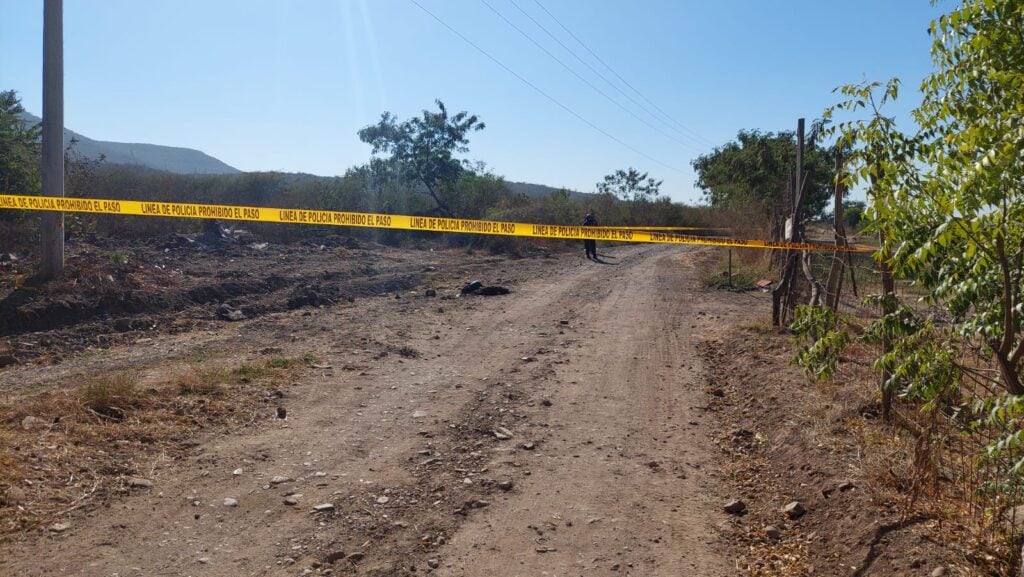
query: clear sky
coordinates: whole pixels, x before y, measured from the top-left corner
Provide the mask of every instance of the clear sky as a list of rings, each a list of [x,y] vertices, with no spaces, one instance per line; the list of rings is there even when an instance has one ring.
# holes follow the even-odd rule
[[[733,138],[739,129],[792,130],[799,116],[812,120],[838,98],[830,91],[841,83],[902,77],[907,95],[897,113],[909,109],[914,89],[931,68],[927,24],[951,2],[934,7],[926,0],[300,0],[65,0],[65,126],[94,139],[184,146],[199,149],[243,170],[274,170],[334,175],[368,160],[370,149],[357,138],[357,129],[377,121],[385,109],[404,119],[442,99],[450,110],[478,114],[488,128],[471,136],[469,159],[482,161],[505,178],[589,191],[608,172],[632,166],[664,180],[662,191],[678,201],[698,202],[690,160]],[[16,89],[30,113],[41,113],[42,0],[0,0],[0,89]],[[430,16],[424,8],[516,74],[511,73]],[[515,26],[564,63],[571,72],[520,33]],[[559,42],[612,82],[604,81]]]

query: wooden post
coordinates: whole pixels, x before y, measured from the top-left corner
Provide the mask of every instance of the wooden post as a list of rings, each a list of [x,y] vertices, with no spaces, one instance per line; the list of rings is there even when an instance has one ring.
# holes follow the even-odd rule
[[[787,248],[784,269],[780,283],[772,292],[773,307],[772,312],[772,320],[773,326],[781,326],[786,323],[788,312],[792,304],[792,288],[799,259],[796,251]],[[799,238],[799,219],[805,181],[803,166],[803,156],[805,119],[799,118],[797,129],[797,161],[792,194],[793,203],[790,219],[790,228],[786,240],[790,242],[797,242]]]
[[[46,196],[64,196],[63,103],[63,33],[62,0],[44,0],[43,78],[42,161],[42,194]],[[40,280],[49,281],[62,277],[64,267],[64,223],[63,212],[43,213],[41,220],[41,251]]]
[[[793,227],[790,242],[796,242],[797,238],[797,227],[799,211],[802,201],[804,189],[804,157],[805,135],[805,119],[799,118],[798,123],[796,138],[797,136],[796,178],[794,195],[793,216]]]
[[[836,177],[834,207],[834,235],[836,246],[841,247],[848,246],[845,229],[843,222],[843,202],[844,190],[842,178],[842,153],[837,151],[835,162],[835,173]],[[844,273],[844,262],[842,253],[834,252],[829,274],[826,285],[826,306],[835,312],[838,308]]]
[[[731,247],[728,251],[728,283],[730,288],[733,288],[732,259],[732,252]]]

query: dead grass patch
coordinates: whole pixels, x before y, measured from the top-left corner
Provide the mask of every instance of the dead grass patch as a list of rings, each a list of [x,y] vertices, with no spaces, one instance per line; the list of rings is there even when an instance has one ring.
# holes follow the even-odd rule
[[[142,400],[142,396],[136,386],[138,379],[137,373],[131,372],[118,372],[108,375],[97,377],[88,381],[81,389],[80,400],[82,408],[101,417],[117,420],[122,420],[130,409],[137,408]]]
[[[136,371],[88,375],[0,399],[0,542],[24,531],[42,528],[75,509],[92,507],[109,496],[130,490],[123,481],[128,477],[145,477],[150,474],[149,463],[156,455],[175,457],[194,445],[195,434],[208,430],[223,432],[253,424],[269,400],[268,391],[291,379],[301,363],[289,362],[265,366],[243,365],[230,369],[196,369],[174,374],[156,382],[144,382]],[[273,419],[269,405],[265,417]]]
[[[188,372],[177,380],[177,388],[180,395],[198,396],[205,396],[219,398],[226,394],[228,386],[231,380],[231,374],[224,370],[212,369],[208,370],[200,370]]]

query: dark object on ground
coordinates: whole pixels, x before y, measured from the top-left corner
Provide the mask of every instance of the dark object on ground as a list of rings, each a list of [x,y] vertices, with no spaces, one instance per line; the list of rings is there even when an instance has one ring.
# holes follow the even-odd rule
[[[484,296],[489,296],[509,294],[510,290],[506,287],[500,286],[484,286],[482,282],[478,280],[475,280],[464,286],[461,290],[461,294],[476,294]]]

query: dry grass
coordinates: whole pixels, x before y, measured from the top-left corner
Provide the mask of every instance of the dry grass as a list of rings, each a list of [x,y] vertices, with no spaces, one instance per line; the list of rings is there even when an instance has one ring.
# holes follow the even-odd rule
[[[137,408],[142,399],[142,395],[136,386],[138,379],[137,373],[131,372],[117,372],[112,374],[95,378],[89,381],[81,388],[80,401],[82,408],[101,417],[117,420],[122,420],[130,409]]]
[[[893,425],[886,425],[880,421],[879,374],[868,366],[878,352],[869,346],[861,344],[847,349],[840,371],[832,381],[841,384],[845,395],[860,399],[856,412],[850,416],[850,431],[859,448],[855,466],[868,481],[865,487],[874,503],[897,511],[902,519],[926,517],[929,538],[944,545],[952,556],[963,560],[962,575],[973,576],[1014,574],[1019,560],[1019,538],[1005,518],[1006,507],[992,488],[993,476],[982,464],[983,442],[976,429],[970,435],[939,412],[923,410],[918,404],[898,398],[893,410],[895,420]]]
[[[219,398],[226,394],[226,388],[231,380],[231,375],[228,371],[212,369],[188,372],[177,381],[179,395],[200,396],[205,396]]]
[[[67,513],[124,490],[123,479],[130,476],[147,476],[147,464],[156,454],[176,455],[185,450],[196,433],[203,430],[225,431],[253,424],[268,400],[267,391],[294,377],[294,371],[303,366],[299,362],[273,363],[273,367],[244,365],[232,368],[194,369],[171,375],[156,382],[143,381],[137,372],[130,371],[88,375],[30,392],[9,395],[0,400],[0,542],[22,531],[46,526]],[[265,416],[271,418],[272,411],[266,406]]]
[[[758,249],[737,249],[717,248],[709,252],[709,257],[701,260],[698,265],[698,273],[702,287],[714,289],[728,288],[743,289],[751,289],[759,279],[772,277],[769,267],[770,261],[766,251]],[[731,249],[732,255],[732,263],[730,268],[729,261],[729,253]],[[730,279],[730,269],[732,273]]]

